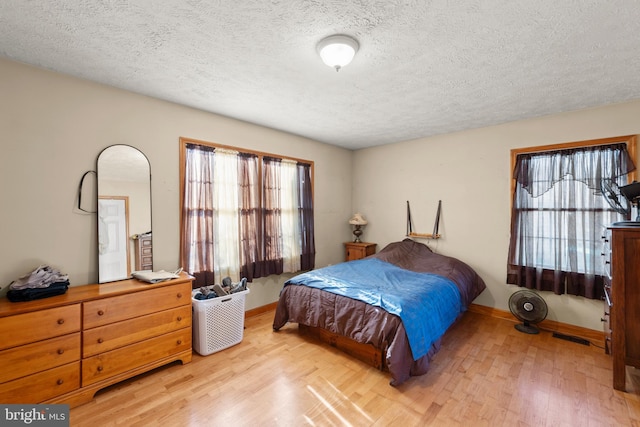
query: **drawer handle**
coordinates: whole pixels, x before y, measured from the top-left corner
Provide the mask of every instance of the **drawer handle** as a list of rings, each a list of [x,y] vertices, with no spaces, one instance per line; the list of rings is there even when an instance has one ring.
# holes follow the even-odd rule
[[[96,313],[100,316],[104,315],[104,311],[102,310],[100,310]]]
[[[58,349],[57,352],[57,354],[62,355],[64,353],[64,349]]]
[[[97,369],[98,372],[102,372],[103,371],[103,367],[102,366],[98,366]]]
[[[58,379],[57,381],[57,385],[62,385],[64,383],[63,379]]]
[[[64,324],[64,322],[65,322],[63,318],[59,319],[58,319],[57,323],[60,325]]]
[[[182,294],[180,293],[178,293],[177,296],[177,298],[182,298]]]
[[[182,317],[180,316],[178,316],[177,319],[178,322],[182,321]]]
[[[97,342],[101,344],[102,343],[105,341],[101,338],[98,338]]]
[[[177,345],[181,345],[182,344],[182,340],[177,340]]]

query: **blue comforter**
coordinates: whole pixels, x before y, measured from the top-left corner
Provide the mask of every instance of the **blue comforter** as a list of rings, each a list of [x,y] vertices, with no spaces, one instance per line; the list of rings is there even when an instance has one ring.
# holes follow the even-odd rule
[[[465,309],[462,303],[460,291],[454,282],[444,277],[430,273],[420,273],[406,270],[389,263],[373,258],[369,258],[343,263],[307,272],[296,276],[287,281],[284,286],[291,284],[304,285],[358,300],[383,309],[400,317],[406,331],[414,361],[426,355],[432,344],[439,339]]]

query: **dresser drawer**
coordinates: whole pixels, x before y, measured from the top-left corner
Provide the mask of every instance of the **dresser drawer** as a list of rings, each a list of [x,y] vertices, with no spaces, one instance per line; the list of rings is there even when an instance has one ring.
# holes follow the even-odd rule
[[[83,303],[83,311],[84,329],[88,329],[144,315],[177,307],[191,304],[191,283],[185,283],[151,289]]]
[[[72,391],[78,389],[80,385],[80,361],[54,368],[25,377],[1,384],[0,385],[0,402],[9,404],[14,403],[38,403]]]
[[[128,345],[143,340],[183,328],[191,326],[192,309],[189,305],[123,321],[83,331],[83,357],[87,357]]]
[[[603,327],[605,342],[605,354],[611,354],[611,340],[612,336],[611,323],[611,310],[612,306],[611,299],[611,292],[610,294],[611,287],[610,282],[607,286],[607,281],[605,277],[604,296],[604,314],[602,319],[603,323]]]
[[[80,331],[81,311],[80,303],[68,306],[65,306],[42,310],[0,318],[0,351],[9,348],[75,332]],[[6,369],[3,365],[2,369]]]
[[[5,350],[0,352],[0,383],[12,380],[69,363],[80,360],[80,331],[72,334],[54,338]]]
[[[86,386],[148,364],[180,352],[191,350],[191,328],[185,328],[180,330],[101,354],[82,360],[82,385]]]
[[[603,269],[605,278],[611,279],[611,261],[612,257],[611,244],[611,237],[610,232],[608,229],[603,237],[603,247],[601,255],[602,255]]]

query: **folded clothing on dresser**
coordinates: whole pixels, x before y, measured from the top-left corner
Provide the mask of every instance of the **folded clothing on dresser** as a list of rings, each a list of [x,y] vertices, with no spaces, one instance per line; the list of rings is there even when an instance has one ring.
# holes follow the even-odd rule
[[[7,293],[7,297],[11,302],[29,301],[63,294],[67,291],[69,284],[68,275],[62,273],[58,270],[47,265],[41,265],[32,272],[17,279],[9,285],[10,289]]]

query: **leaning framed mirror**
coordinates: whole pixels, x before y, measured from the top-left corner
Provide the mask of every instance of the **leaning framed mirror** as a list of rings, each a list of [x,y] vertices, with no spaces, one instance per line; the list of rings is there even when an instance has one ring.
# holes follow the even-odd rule
[[[97,215],[99,283],[105,283],[130,278],[132,271],[153,270],[152,218],[151,211],[151,179],[150,164],[147,157],[137,148],[127,145],[118,144],[107,147],[98,155],[96,168],[97,176]]]

